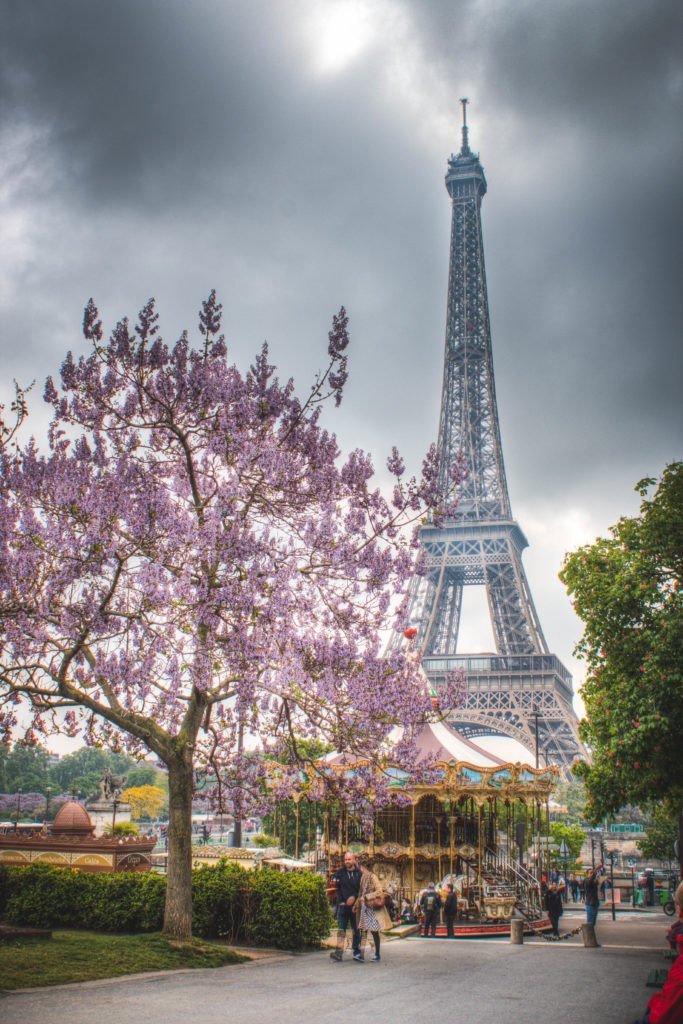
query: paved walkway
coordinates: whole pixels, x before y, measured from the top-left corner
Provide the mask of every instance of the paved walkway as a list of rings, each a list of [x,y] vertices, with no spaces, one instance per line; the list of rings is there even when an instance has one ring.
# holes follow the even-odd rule
[[[427,1017],[450,1024],[518,1024],[523,1021],[563,1024],[630,1024],[642,1012],[653,990],[644,987],[649,970],[663,966],[664,934],[671,920],[660,914],[621,914],[614,923],[601,911],[597,931],[601,949],[584,949],[578,938],[551,943],[536,939],[515,947],[505,940],[436,940],[417,938],[387,943],[381,963],[331,962],[327,953],[277,956],[227,968],[147,975],[4,995],[0,1000],[0,1019],[6,1024],[40,1021],[50,1024],[90,1024],[104,1019],[109,1024],[259,1024],[351,1024],[371,1018],[374,1024],[411,1024]],[[561,920],[561,930],[571,930],[584,916],[569,911]]]

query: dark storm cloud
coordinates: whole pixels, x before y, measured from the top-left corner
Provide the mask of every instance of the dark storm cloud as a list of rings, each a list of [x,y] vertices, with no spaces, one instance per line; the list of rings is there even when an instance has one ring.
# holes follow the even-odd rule
[[[452,48],[461,26],[467,26],[458,53],[471,49],[478,57],[468,68],[477,103],[470,116],[487,122],[477,139],[492,187],[485,208],[490,291],[496,331],[494,342],[502,409],[513,439],[508,458],[518,480],[538,473],[550,486],[563,488],[609,479],[610,466],[658,467],[666,451],[671,458],[681,448],[681,302],[678,281],[681,262],[681,8],[675,3],[517,3],[428,4],[416,20],[423,46],[456,90],[462,66]],[[541,423],[548,441],[529,466],[530,447]],[[535,405],[525,422],[515,405]],[[497,220],[491,227],[492,206]]]
[[[5,371],[25,381],[54,373],[68,347],[78,348],[81,307],[94,294],[108,327],[156,294],[167,339],[194,325],[198,302],[215,285],[225,306],[228,335],[242,366],[266,337],[283,375],[306,381],[324,357],[329,319],[343,302],[352,316],[351,376],[345,399],[334,421],[344,447],[364,446],[381,458],[397,442],[413,469],[436,434],[442,367],[450,210],[442,179],[448,154],[459,147],[459,97],[469,95],[470,143],[481,155],[489,185],[483,215],[497,391],[512,504],[537,551],[529,560],[532,588],[552,605],[568,605],[555,576],[563,552],[589,529],[601,531],[634,506],[633,484],[680,454],[681,446],[681,116],[683,112],[680,5],[672,0],[460,0],[200,0],[4,1],[0,53],[0,137],[2,241],[0,252],[0,341]],[[354,17],[368,41],[324,66],[324,47],[354,43]],[[323,43],[315,33],[340,12],[348,20]]]
[[[14,5],[4,34],[3,93],[6,110],[45,128],[50,149],[58,151],[75,189],[85,203],[162,203],[184,191],[187,200],[205,170],[230,151],[230,138],[240,139],[225,170],[228,178],[236,165],[262,156],[272,129],[272,116],[266,132],[259,131],[255,115],[272,112],[272,77],[278,72],[288,74],[287,60],[267,36],[256,42],[257,25],[233,12],[228,26],[221,25],[220,5],[198,2],[191,7],[155,0],[101,4],[78,0]],[[254,131],[244,130],[251,121]]]

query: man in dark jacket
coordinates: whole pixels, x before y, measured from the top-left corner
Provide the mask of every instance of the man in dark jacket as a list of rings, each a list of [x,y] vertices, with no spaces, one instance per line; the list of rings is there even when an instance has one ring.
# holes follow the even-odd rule
[[[598,864],[588,875],[585,882],[585,902],[587,919],[587,923],[595,925],[596,924],[600,902],[599,890],[600,884],[600,877],[603,869],[602,864]]]
[[[457,914],[457,893],[455,892],[452,884],[448,883],[446,886],[447,893],[444,905],[444,916],[447,932],[447,937],[454,937],[454,924]]]
[[[439,913],[442,903],[440,895],[436,890],[434,882],[430,882],[428,888],[424,893],[420,901],[424,916],[424,937],[435,937],[437,924]]]
[[[548,912],[552,926],[552,934],[559,937],[559,919],[563,912],[562,899],[562,894],[556,882],[552,882],[549,890],[545,898],[545,907]]]
[[[348,851],[344,857],[344,866],[335,873],[334,877],[337,899],[337,947],[330,955],[332,959],[338,961],[342,960],[347,928],[350,923],[352,931],[352,951],[353,959],[357,962],[363,962],[363,958],[360,948],[360,933],[354,908],[358,898],[361,879],[361,871],[357,865],[355,855]]]

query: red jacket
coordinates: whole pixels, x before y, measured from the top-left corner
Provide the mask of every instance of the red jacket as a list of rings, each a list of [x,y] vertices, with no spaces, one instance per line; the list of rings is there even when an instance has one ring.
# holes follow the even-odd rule
[[[661,992],[653,995],[648,1005],[650,1024],[682,1024],[683,1020],[683,952],[681,952],[669,970],[666,982]],[[679,942],[679,951],[683,944]]]

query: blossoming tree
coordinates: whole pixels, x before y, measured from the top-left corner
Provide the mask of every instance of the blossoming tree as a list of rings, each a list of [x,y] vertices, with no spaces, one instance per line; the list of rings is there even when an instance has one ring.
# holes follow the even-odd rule
[[[126,319],[118,323],[106,343],[93,301],[85,308],[84,333],[93,351],[76,361],[69,352],[61,370],[61,388],[48,379],[44,397],[54,410],[45,454],[32,442],[20,451],[4,447],[0,501],[0,688],[3,729],[11,731],[19,705],[31,707],[33,731],[83,731],[87,742],[155,754],[169,769],[169,846],[165,932],[180,938],[190,935],[191,807],[196,765],[212,773],[239,813],[247,797],[260,791],[264,760],[242,751],[244,736],[257,737],[264,746],[315,736],[335,747],[373,755],[395,725],[409,730],[436,712],[419,676],[417,660],[401,652],[381,657],[381,634],[414,566],[417,530],[426,510],[437,520],[448,511],[449,497],[439,494],[436,450],[427,453],[420,479],[404,480],[404,465],[395,449],[387,465],[395,480],[388,499],[370,485],[374,470],[368,454],[356,450],[343,460],[335,439],[320,423],[324,403],[339,404],[347,374],[347,316],[342,308],[329,334],[328,365],[301,400],[290,382],[279,383],[265,345],[246,375],[229,363],[214,292],[199,311],[199,347],[192,348],[185,333],[172,348],[161,339],[153,300],[144,307],[132,332]],[[455,680],[441,697],[442,709],[457,700],[459,685]],[[461,465],[451,471],[454,486],[462,476]]]

